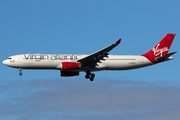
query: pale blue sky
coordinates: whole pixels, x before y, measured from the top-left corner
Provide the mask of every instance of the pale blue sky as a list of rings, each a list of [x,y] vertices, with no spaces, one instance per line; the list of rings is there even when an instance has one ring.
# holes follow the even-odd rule
[[[0,62],[10,56],[18,54],[34,54],[38,53],[47,54],[91,54],[115,42],[120,38],[122,39],[121,44],[111,51],[110,54],[117,55],[140,55],[147,52],[152,48],[168,33],[177,33],[169,52],[178,51],[174,56],[174,60],[139,69],[126,71],[106,71],[96,72],[95,82],[86,81],[84,77],[85,73],[81,73],[79,77],[66,78],[60,77],[59,71],[53,70],[23,70],[23,76],[18,76],[19,70],[0,64],[1,77],[0,82],[1,90],[0,99],[0,114],[0,119],[6,118],[10,119],[60,119],[58,118],[71,119],[95,118],[99,119],[110,118],[117,119],[122,118],[128,120],[132,118],[139,119],[145,119],[150,118],[149,115],[154,115],[152,119],[171,118],[171,113],[165,117],[156,115],[156,113],[165,114],[163,106],[167,102],[173,103],[171,111],[176,110],[180,110],[175,107],[177,103],[173,99],[179,100],[179,93],[173,93],[179,91],[180,84],[179,83],[179,54],[180,34],[179,30],[180,26],[180,6],[180,1],[176,0],[153,0],[149,1],[141,0],[93,0],[89,1],[79,0],[71,0],[63,1],[55,0],[51,1],[45,0],[36,0],[26,1],[22,0],[16,1],[0,1],[0,38],[1,42],[0,47]],[[122,90],[126,90],[128,97],[122,93],[123,99],[128,101],[128,105],[135,105],[135,107],[130,106],[125,109],[109,106],[105,106],[108,101],[104,101],[105,97],[110,98],[112,93],[112,99],[108,100],[116,105],[127,104],[121,101],[121,96],[115,96]],[[80,107],[75,105],[82,105],[70,100],[71,105],[65,100],[69,98],[84,102],[88,98],[100,105],[98,107],[93,103],[88,105],[84,103],[84,106]],[[129,100],[134,97],[134,90],[137,86],[137,96],[148,99],[147,95],[153,96],[158,90],[157,99],[149,98],[152,101],[148,101],[139,98],[136,102]],[[50,102],[58,105],[66,105],[64,109],[55,109],[56,106],[49,106]],[[57,100],[62,98],[59,96],[55,102],[53,98],[59,95],[59,94],[66,98],[63,102]],[[51,98],[43,104],[38,100],[47,99],[52,90]],[[158,100],[163,97],[168,99],[172,95],[174,98],[163,102]],[[73,91],[79,92],[78,99],[73,97]],[[98,89],[97,85],[108,93],[106,94],[102,91]],[[43,114],[37,115],[34,109],[38,110]],[[83,92],[84,86],[91,90]],[[159,108],[155,109],[155,104],[159,103]],[[23,115],[17,112],[19,110],[23,111]],[[63,93],[58,93],[58,90],[64,90]],[[37,107],[28,108],[32,105],[37,105]],[[2,105],[8,105],[3,107],[7,109],[2,109]],[[173,116],[179,117],[178,113]],[[146,92],[141,93],[141,89]],[[87,98],[82,98],[84,94]],[[102,100],[105,104],[100,104]],[[152,108],[148,108],[148,106],[152,105]],[[137,104],[142,107],[136,107]],[[75,89],[79,86],[79,90]],[[143,101],[142,105],[139,101]],[[47,105],[46,109],[43,105]],[[164,109],[168,109],[167,105]],[[37,95],[41,97],[39,99]]]

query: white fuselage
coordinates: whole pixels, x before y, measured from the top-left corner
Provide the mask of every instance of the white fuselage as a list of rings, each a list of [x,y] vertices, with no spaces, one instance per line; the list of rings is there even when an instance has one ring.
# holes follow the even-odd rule
[[[18,68],[20,72],[19,75],[21,76],[22,74],[21,69],[51,69],[60,70],[60,75],[66,77],[79,75],[80,70],[81,71],[85,71],[86,73],[85,77],[86,79],[90,79],[92,81],[94,80],[95,74],[90,72],[92,71],[109,70],[126,70],[139,68],[151,65],[173,59],[172,55],[176,53],[177,52],[174,52],[168,53],[169,50],[173,40],[176,34],[167,34],[159,43],[148,52],[139,56],[121,55],[109,55],[108,51],[109,52],[119,44],[120,44],[121,40],[121,39],[117,40],[114,44],[110,45],[107,47],[89,55],[65,54],[24,54],[12,56],[2,62],[4,64],[11,67]]]
[[[73,55],[63,54],[21,54],[23,55],[18,55],[12,56],[5,60],[3,63],[11,67],[17,68],[28,69],[56,69],[61,70],[61,66],[60,68],[62,62],[77,62],[78,60],[83,58],[87,56],[88,55],[77,55],[71,54]],[[104,57],[102,61],[101,59],[100,62],[98,62],[92,70],[92,71],[107,70],[125,70],[138,68],[151,65],[155,63],[150,62],[147,58],[143,56],[139,56],[121,55],[108,55],[108,57]],[[85,71],[85,68],[83,67],[80,68],[72,71]]]

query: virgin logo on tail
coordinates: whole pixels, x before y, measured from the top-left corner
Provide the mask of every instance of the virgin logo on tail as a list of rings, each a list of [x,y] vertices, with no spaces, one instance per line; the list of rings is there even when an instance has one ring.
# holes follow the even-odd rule
[[[145,57],[150,61],[154,63],[157,62],[155,59],[157,56],[161,57],[167,54],[169,50],[174,38],[176,34],[167,34],[158,44],[157,43],[155,47],[154,47],[148,52],[142,55],[143,56]]]
[[[166,51],[169,51],[168,47],[163,46],[165,47],[160,49],[158,48],[160,45],[161,44],[156,44],[158,45],[151,50],[153,51],[155,56],[158,56],[160,53],[161,58],[162,57],[162,53]]]

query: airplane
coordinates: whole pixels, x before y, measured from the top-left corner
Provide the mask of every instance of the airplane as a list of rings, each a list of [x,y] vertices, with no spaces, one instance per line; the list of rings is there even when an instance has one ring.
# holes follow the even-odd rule
[[[60,75],[66,77],[74,76],[78,76],[80,71],[81,72],[86,72],[85,78],[91,80],[89,81],[93,81],[95,76],[94,71],[109,70],[126,70],[139,68],[148,66],[152,65],[173,59],[172,55],[176,53],[177,52],[174,52],[168,53],[169,50],[174,38],[176,34],[168,34],[157,44],[148,52],[144,54],[140,55],[109,55],[108,51],[109,52],[119,44],[120,44],[121,40],[121,39],[118,40],[113,44],[92,54],[88,55],[68,54],[23,54],[11,56],[4,60],[3,63],[4,64],[10,67],[17,68],[19,69],[19,74],[21,77],[22,73],[22,69],[47,69],[60,70]]]

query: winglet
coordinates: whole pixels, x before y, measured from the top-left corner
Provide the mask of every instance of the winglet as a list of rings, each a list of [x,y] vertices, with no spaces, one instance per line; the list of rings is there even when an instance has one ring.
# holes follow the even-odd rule
[[[121,39],[119,39],[119,40],[115,42],[115,44],[119,44],[121,41]]]

